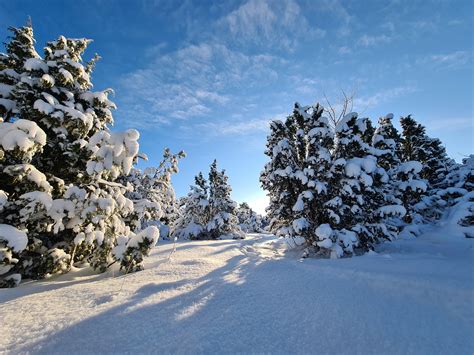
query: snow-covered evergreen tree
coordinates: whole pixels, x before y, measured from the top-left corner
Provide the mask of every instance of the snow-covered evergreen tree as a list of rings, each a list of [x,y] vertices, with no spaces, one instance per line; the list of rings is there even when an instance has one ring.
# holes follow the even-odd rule
[[[0,53],[0,117],[5,122],[9,122],[17,111],[16,103],[12,96],[12,91],[20,81],[21,74],[24,70],[25,63],[32,58],[40,58],[34,47],[35,42],[33,34],[33,29],[29,26],[25,26],[20,28],[16,28],[10,27],[9,29],[13,34],[9,42],[5,44],[7,54]]]
[[[391,239],[395,233],[384,224],[384,218],[388,215],[402,215],[406,212],[396,199],[388,203],[384,200],[383,188],[389,180],[385,169],[379,165],[380,157],[387,151],[370,146],[374,130],[368,119],[358,119],[356,114],[346,115],[338,124],[334,133],[330,127],[327,118],[321,116],[325,110],[319,105],[303,107],[296,103],[293,114],[287,118],[286,123],[273,122],[271,126],[272,132],[268,138],[266,154],[271,158],[261,175],[262,186],[269,191],[270,205],[268,211],[272,219],[285,227],[277,230],[282,235],[304,237],[308,246],[321,254],[336,257],[353,254],[356,248],[367,250],[384,238]],[[288,200],[292,202],[291,213],[287,205]],[[283,159],[277,155],[283,151]],[[281,196],[293,197],[285,200]]]
[[[426,181],[420,178],[420,172],[422,171],[423,165],[417,161],[408,161],[400,164],[397,168],[393,177],[394,195],[401,201],[406,211],[404,218],[405,223],[422,223],[421,215],[417,213],[417,205],[427,190],[427,185]]]
[[[450,172],[446,176],[444,180],[439,184],[443,187],[434,190],[431,195],[425,197],[417,206],[423,214],[438,220],[441,226],[450,225],[468,237],[474,238],[474,154],[468,157],[463,159],[462,163],[451,166]]]
[[[228,178],[224,170],[219,171],[217,167],[217,162],[215,159],[210,167],[209,178],[209,192],[210,214],[211,217],[207,225],[207,231],[211,239],[216,239],[222,237],[231,237],[236,239],[245,237],[244,236],[240,229],[236,215],[237,203],[231,199],[231,188],[228,182]]]
[[[180,216],[173,227],[173,236],[178,238],[201,239],[216,239],[226,237],[231,237],[235,239],[245,237],[238,225],[238,219],[236,215],[237,203],[230,198],[231,188],[224,170],[219,171],[217,167],[217,162],[215,159],[210,168],[209,179],[207,182],[201,172],[195,179],[195,186],[191,186],[191,190],[186,198],[184,198]]]
[[[470,206],[470,192],[463,188],[452,188],[460,179],[454,177],[459,169],[461,176],[472,176],[465,172],[470,168],[454,167],[452,160],[448,158],[440,141],[427,136],[424,128],[409,116],[401,119],[402,135],[398,133],[392,123],[393,115],[389,114],[380,118],[378,127],[373,127],[369,118],[360,119],[353,112],[335,120],[333,109],[326,111],[318,105],[305,107],[295,104],[294,112],[283,122],[274,120],[270,126],[271,132],[267,139],[267,148],[265,154],[270,158],[260,176],[262,187],[269,192],[270,204],[267,210],[270,221],[269,230],[279,235],[304,238],[308,247],[319,254],[335,257],[339,257],[371,249],[382,240],[395,238],[401,229],[416,234],[417,224],[426,223],[429,210],[432,221],[441,216],[446,207],[461,199],[465,205]],[[472,223],[471,207],[463,209],[462,225]],[[327,119],[321,116],[323,112],[333,112],[335,127],[330,126]]]
[[[373,133],[371,144],[380,151],[378,158],[378,162],[381,167],[385,169],[386,172],[389,172],[398,166],[400,162],[400,154],[401,138],[398,132],[392,123],[393,114],[388,114],[380,118],[378,122],[378,126]]]
[[[246,233],[259,233],[263,232],[263,220],[262,216],[253,211],[249,205],[245,202],[241,203],[236,211],[236,215],[238,219],[239,225],[242,231]]]
[[[195,178],[195,185],[190,188],[191,190],[186,197],[181,199],[181,211],[178,218],[173,225],[172,235],[176,238],[187,239],[208,239],[206,228],[210,215],[209,208],[209,200],[208,193],[209,187],[207,181],[201,172]]]
[[[327,185],[329,177],[328,173],[331,162],[330,151],[333,145],[333,134],[330,129],[328,119],[322,116],[324,108],[319,105],[302,107],[296,103],[294,113],[300,126],[300,135],[296,138],[300,140],[299,146],[305,146],[304,154],[300,154],[299,161],[299,170],[295,173],[294,185],[298,186],[299,193],[296,201],[292,208],[294,217],[292,223],[292,236],[301,236],[305,238],[309,245],[313,244],[316,240],[314,230],[318,225],[327,221],[326,209],[322,207],[321,201],[325,201],[327,190]]]
[[[463,159],[462,164],[459,164],[448,173],[443,184],[444,188],[437,191],[437,195],[446,202],[447,210],[444,216],[444,220],[452,224],[456,224],[460,226],[462,231],[466,237],[474,238],[474,155],[471,155]]]
[[[163,238],[169,233],[164,233],[178,217],[179,207],[175,192],[171,180],[172,175],[179,172],[178,165],[179,159],[185,157],[185,153],[182,151],[174,155],[167,147],[163,153],[163,158],[158,167],[152,167],[146,168],[143,172],[139,169],[132,169],[129,175],[121,178],[120,181],[124,184],[128,183],[132,185],[133,191],[126,192],[126,197],[132,200],[134,204],[134,215],[129,219],[136,224],[135,228],[139,230],[148,225],[155,224],[161,227],[160,231]]]
[[[423,166],[419,176],[428,181],[428,188],[437,187],[444,179],[450,168],[454,163],[447,155],[445,149],[439,139],[429,137],[426,133],[425,127],[418,123],[410,116],[400,118],[400,123],[402,127],[402,148],[401,153],[402,161],[419,161]]]
[[[269,200],[269,205],[267,209],[267,217],[269,221],[268,229],[272,232],[278,235],[287,235],[292,226],[293,216],[293,207],[296,201],[298,195],[293,184],[294,180],[294,173],[296,154],[292,140],[292,131],[295,132],[294,125],[294,119],[284,122],[277,120],[271,122],[270,126],[271,132],[267,139],[267,147],[265,154],[270,157],[270,161],[266,165],[260,176],[260,181],[263,188],[268,191]]]
[[[0,187],[4,201],[0,215],[1,232],[0,239],[1,254],[6,256],[0,264],[1,286],[16,284],[22,277],[41,278],[54,273],[67,272],[74,264],[87,263],[102,271],[117,260],[126,271],[141,269],[141,261],[155,243],[159,233],[155,226],[138,233],[132,232],[124,220],[133,213],[133,203],[124,196],[128,188],[116,181],[120,176],[128,174],[138,154],[138,132],[132,129],[122,133],[112,133],[107,126],[113,122],[111,110],[116,107],[108,98],[109,90],[93,92],[90,78],[94,65],[94,60],[84,65],[81,56],[90,41],[85,39],[68,39],[61,37],[46,45],[44,58],[39,57],[34,48],[33,30],[28,26],[12,30],[14,38],[6,45],[7,53],[1,56],[0,82],[2,99],[0,110],[6,122],[0,123],[0,135],[2,150],[0,154]]]
[[[384,169],[379,167],[376,153],[372,147],[365,143],[363,137],[367,127],[367,119],[358,119],[355,112],[347,115],[341,120],[336,128],[335,137],[335,147],[333,151],[333,161],[331,169],[331,177],[329,185],[329,199],[325,205],[329,213],[329,222],[315,231],[319,239],[317,244],[322,250],[330,253],[331,257],[338,257],[354,253],[356,247],[365,250],[370,249],[383,238],[391,238],[390,234],[383,222],[383,217],[387,214],[403,213],[404,211],[396,205],[387,205],[383,198],[381,186],[388,181],[384,178]]]
[[[375,182],[375,187],[383,195],[385,204],[390,205],[403,205],[403,201],[399,198],[405,193],[399,190],[400,186],[398,178],[398,169],[401,162],[400,156],[401,142],[401,138],[398,132],[392,123],[393,115],[391,113],[379,118],[377,127],[374,131],[372,139],[373,152],[377,157],[380,172],[379,177],[379,183]],[[389,231],[394,237],[405,224],[401,219],[402,215],[398,213],[396,214],[390,214],[386,216],[384,223]]]

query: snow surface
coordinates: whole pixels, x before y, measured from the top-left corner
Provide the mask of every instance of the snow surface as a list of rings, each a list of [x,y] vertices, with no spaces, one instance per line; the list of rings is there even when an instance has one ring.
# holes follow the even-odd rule
[[[14,289],[0,289],[0,352],[13,353],[220,353],[225,352],[260,353],[459,354],[473,354],[474,304],[473,239],[455,237],[438,228],[426,232],[416,239],[403,239],[381,245],[377,251],[362,256],[336,260],[308,258],[300,259],[302,247],[289,248],[300,240],[289,241],[262,234],[250,235],[246,240],[180,241],[170,258],[173,242],[160,242],[145,263],[146,271],[120,276],[114,269],[102,274],[93,274],[87,269],[75,270],[69,274],[37,282],[27,282]]]

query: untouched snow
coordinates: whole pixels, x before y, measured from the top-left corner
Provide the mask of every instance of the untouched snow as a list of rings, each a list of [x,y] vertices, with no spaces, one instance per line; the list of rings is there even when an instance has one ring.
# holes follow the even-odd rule
[[[27,247],[28,239],[26,232],[18,230],[18,229],[10,225],[4,224],[0,224],[0,239],[2,242],[6,241],[8,247],[18,252],[23,250]]]
[[[27,282],[16,289],[0,289],[0,352],[67,353],[150,353],[243,352],[262,353],[361,353],[472,354],[474,347],[474,300],[473,239],[450,237],[441,230],[433,230],[413,240],[404,239],[382,245],[378,251],[363,256],[336,260],[300,259],[301,251],[289,250],[287,242],[269,235],[255,234],[244,240],[180,241],[170,259],[173,242],[160,242],[145,263],[146,271],[121,276],[113,275],[113,271],[98,275],[82,270],[41,282]]]

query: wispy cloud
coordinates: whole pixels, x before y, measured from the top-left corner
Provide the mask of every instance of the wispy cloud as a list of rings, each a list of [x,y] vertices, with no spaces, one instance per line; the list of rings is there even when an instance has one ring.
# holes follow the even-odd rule
[[[450,118],[436,119],[430,120],[429,129],[435,131],[446,131],[444,130],[456,131],[468,129],[474,129],[474,117],[463,117],[459,118]]]
[[[339,27],[336,28],[336,34],[340,37],[346,37],[351,35],[351,26],[354,21],[354,14],[350,12],[340,0],[308,0],[306,3],[308,8],[313,9],[313,16],[318,18],[322,16],[325,17],[334,17]]]
[[[374,46],[375,45],[387,43],[391,42],[392,38],[392,37],[389,36],[384,34],[372,36],[372,35],[363,34],[359,39],[357,43],[361,46],[366,47]]]
[[[197,90],[196,93],[196,97],[200,99],[218,103],[219,104],[223,104],[229,101],[229,97],[224,95],[221,95],[215,92],[212,92],[204,90]]]
[[[431,55],[423,58],[418,61],[419,64],[429,64],[433,65],[437,67],[451,68],[457,68],[463,66],[467,64],[471,61],[472,57],[471,53],[467,51],[456,51],[451,53],[439,54]]]
[[[221,107],[229,102],[233,97],[232,92],[244,83],[247,88],[258,87],[278,78],[278,71],[276,67],[286,63],[278,57],[266,54],[248,55],[232,50],[222,43],[211,42],[187,46],[178,50],[159,56],[146,67],[130,73],[123,78],[122,83],[127,96],[124,100],[131,103],[144,102],[145,109],[140,120],[155,124],[158,116],[161,123],[175,119],[189,119],[209,114],[217,107]]]
[[[454,19],[447,22],[449,23],[446,23],[450,26],[459,26],[464,24],[464,21],[459,19]]]
[[[339,47],[338,52],[339,54],[344,55],[352,53],[352,50],[347,46],[341,46],[343,47]]]
[[[411,23],[412,26],[415,30],[420,31],[432,31],[436,30],[438,25],[438,21],[434,20],[418,20],[420,21],[415,21]]]
[[[250,42],[266,47],[280,47],[289,50],[293,50],[301,39],[305,38],[308,39],[325,37],[325,31],[310,24],[296,1],[292,0],[249,0],[220,20],[219,24],[230,33],[234,40],[245,43]]]
[[[412,93],[416,91],[416,87],[409,85],[407,86],[402,86],[393,88],[386,90],[381,91],[375,94],[368,96],[357,98],[354,99],[354,108],[362,112],[369,108],[375,107],[383,103],[388,102],[398,97]]]
[[[206,133],[209,135],[219,136],[232,135],[243,135],[256,134],[268,131],[270,122],[277,119],[282,119],[288,114],[284,113],[274,115],[261,118],[242,120],[225,120],[201,123],[194,126],[193,129],[197,129]]]

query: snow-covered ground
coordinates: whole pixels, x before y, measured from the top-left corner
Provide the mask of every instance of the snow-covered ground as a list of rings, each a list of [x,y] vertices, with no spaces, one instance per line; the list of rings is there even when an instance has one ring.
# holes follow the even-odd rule
[[[274,353],[360,353],[473,354],[474,347],[474,240],[449,236],[439,230],[433,230],[414,240],[401,240],[383,245],[378,252],[363,256],[337,260],[299,259],[299,253],[287,250],[286,244],[269,235],[253,235],[244,240],[190,241],[179,242],[175,253],[168,259],[173,246],[171,242],[160,242],[146,263],[146,271],[118,277],[111,272],[99,275],[82,270],[45,281],[24,283],[18,288],[0,290],[0,352],[67,353],[153,352],[166,353],[267,352]]]

